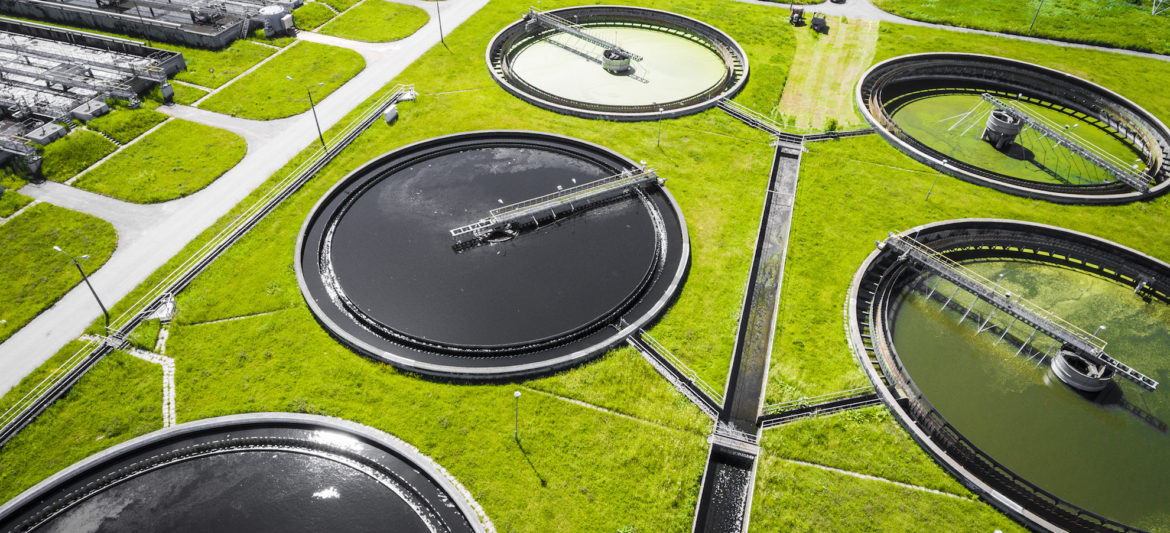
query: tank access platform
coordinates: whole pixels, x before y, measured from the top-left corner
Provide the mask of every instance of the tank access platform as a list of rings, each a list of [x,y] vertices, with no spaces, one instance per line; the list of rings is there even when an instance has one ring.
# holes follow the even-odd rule
[[[488,217],[450,230],[451,236],[458,241],[481,240],[496,232],[513,230],[528,225],[537,225],[543,220],[553,219],[630,194],[652,184],[660,185],[666,181],[658,177],[654,169],[642,167],[623,170],[617,174],[586,183],[559,190],[555,192],[490,210]]]
[[[901,254],[901,260],[910,260],[956,286],[955,291],[943,306],[950,304],[958,290],[965,290],[994,307],[980,328],[982,332],[996,310],[1003,311],[1013,318],[1003,332],[1004,337],[1017,321],[1033,327],[1033,334],[1040,332],[1054,339],[1064,347],[1097,364],[1112,368],[1120,376],[1134,383],[1146,391],[1156,391],[1158,382],[1110,356],[1105,352],[1106,342],[1059,317],[1047,310],[1000,288],[998,283],[994,283],[975,272],[948,258],[912,238],[891,233],[889,238],[877,244],[879,248],[891,250]],[[1032,339],[1030,335],[1025,345]]]

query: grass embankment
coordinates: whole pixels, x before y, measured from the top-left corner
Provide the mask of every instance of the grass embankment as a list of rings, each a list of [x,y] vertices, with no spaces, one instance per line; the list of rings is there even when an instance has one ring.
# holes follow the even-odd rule
[[[317,1],[309,1],[293,11],[294,22],[298,29],[309,31],[313,31],[336,16],[333,10],[324,3]]]
[[[161,328],[161,323],[159,319],[153,319],[145,321],[132,331],[127,339],[132,346],[143,350],[154,351],[159,335]]]
[[[427,23],[430,18],[426,11],[414,6],[383,0],[364,0],[361,4],[357,5],[321,28],[320,33],[348,39],[370,42],[389,42],[399,40],[409,36]]]
[[[400,121],[392,127],[378,122],[301,191],[277,209],[179,296],[179,315],[172,325],[167,354],[176,357],[180,421],[261,409],[318,412],[340,416],[390,431],[434,457],[470,489],[501,531],[620,530],[675,531],[690,525],[705,457],[708,422],[631,350],[618,350],[570,372],[521,384],[521,449],[511,442],[513,386],[458,386],[421,380],[355,355],[331,339],[313,319],[300,296],[292,269],[294,238],[308,210],[321,194],[352,169],[389,149],[433,136],[465,130],[504,128],[561,132],[612,147],[635,160],[646,159],[664,175],[687,216],[693,248],[691,273],[681,296],[654,334],[697,366],[712,369],[714,384],[724,381],[772,153],[765,138],[718,111],[663,123],[661,150],[656,146],[658,124],[588,121],[542,111],[513,98],[493,83],[482,63],[482,44],[529,6],[515,1],[488,5],[447,38],[453,54],[441,46],[430,51],[392,83],[413,82],[424,92],[416,103],[403,104]],[[656,7],[692,13],[733,33],[759,64],[792,58],[776,50],[777,34],[767,32],[773,12],[767,8],[729,3],[710,9],[696,1]],[[43,465],[43,439],[10,444],[1,453],[11,458],[12,493],[55,470]],[[115,315],[264,191],[271,180],[115,307]],[[594,404],[620,415],[572,403],[559,396]],[[254,314],[266,314],[209,324],[205,321]],[[283,175],[304,157],[303,153],[277,175]],[[468,109],[493,109],[491,114],[461,112]],[[786,70],[785,62],[773,68],[773,74]]]
[[[756,488],[753,495],[751,525],[753,530],[768,531],[956,531],[984,532],[991,531],[1025,531],[1021,527],[989,506],[975,500],[913,489],[882,481],[863,478],[788,461],[774,450],[785,438],[785,428],[766,431],[762,440],[762,453],[757,466]]]
[[[4,188],[0,196],[0,218],[5,218],[10,216],[17,211],[32,202],[32,199],[17,192],[26,182],[22,179],[18,178],[9,171],[0,169],[0,188]]]
[[[43,311],[52,305],[71,288],[82,281],[74,265],[65,255],[56,252],[51,248],[56,245],[77,257],[87,253],[91,258],[79,261],[88,274],[106,263],[117,245],[117,235],[112,225],[98,218],[41,202],[0,227],[0,306],[0,331],[0,341],[5,340]]]
[[[169,117],[150,108],[144,107],[133,109],[118,107],[105,115],[94,119],[86,123],[86,127],[106,134],[118,142],[124,144],[131,141],[155,126],[165,121]]]
[[[177,74],[174,79],[213,89],[217,88],[276,52],[271,48],[241,38],[223,50],[213,51],[159,43],[160,48],[182,52],[188,69]],[[178,95],[179,89],[176,83],[176,92]]]
[[[65,136],[45,146],[42,152],[43,159],[42,166],[42,171],[45,178],[54,181],[63,182],[72,178],[82,171],[116,150],[117,145],[95,132],[77,129]]]
[[[780,122],[801,129],[821,129],[864,122],[855,111],[853,88],[858,78],[872,62],[879,35],[877,22],[833,17],[830,21],[831,28],[827,36],[811,30],[811,26],[797,28],[795,34],[797,43],[796,56],[801,60],[795,61],[783,92],[783,97],[777,107],[761,110]]]
[[[310,104],[305,90],[311,87],[315,101],[322,100],[364,68],[366,63],[359,54],[351,50],[309,42],[298,42],[280,55],[218,93],[203,101],[200,107],[208,110],[256,120],[270,120],[294,115],[310,110]],[[291,82],[286,76],[294,76]],[[324,83],[319,87],[314,86],[319,83]]]
[[[332,7],[338,12],[342,12],[352,7],[362,0],[319,0]]]
[[[1111,207],[1061,206],[1015,197],[944,176],[939,179],[928,202],[924,200],[937,174],[899,152],[875,135],[863,138],[810,144],[803,160],[778,319],[767,398],[772,402],[848,389],[868,383],[855,364],[842,332],[842,308],[851,278],[876,241],[895,231],[934,221],[967,217],[999,217],[1041,222],[1098,235],[1161,258],[1170,258],[1170,243],[1156,229],[1166,217],[1169,199]],[[941,30],[884,24],[874,61],[922,51],[967,51],[1030,60],[1083,77],[1121,93],[1166,121],[1170,116],[1170,100],[1157,88],[1170,85],[1170,71],[1159,61],[1100,52],[1034,44],[1007,39],[957,34]]]
[[[205,187],[233,167],[244,157],[247,148],[244,139],[231,132],[179,119],[175,119],[108,160],[78,180],[74,185],[80,188],[137,203],[156,203],[189,195]]]
[[[1028,30],[1042,0],[1029,0],[1021,2],[990,2],[982,0],[874,0],[874,4],[882,9],[907,18],[956,26],[1152,52],[1163,54],[1170,53],[1170,14],[1152,15],[1149,3],[1112,0],[1047,0],[1040,10],[1033,29]]]
[[[27,461],[41,462],[46,471],[57,472],[90,455],[138,435],[161,429],[161,368],[121,352],[115,352],[96,364],[66,397],[52,405],[35,423],[25,428],[8,443],[0,455],[0,501],[7,501],[45,476],[33,476],[18,467]],[[60,359],[68,346],[49,363]],[[20,454],[8,453],[9,448],[20,450]],[[25,387],[30,378],[13,391]]]

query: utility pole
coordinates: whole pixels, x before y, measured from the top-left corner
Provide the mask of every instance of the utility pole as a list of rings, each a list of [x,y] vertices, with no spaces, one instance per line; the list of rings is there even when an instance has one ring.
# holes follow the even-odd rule
[[[323,149],[327,150],[326,142],[323,139],[323,135],[315,108],[315,104],[311,92],[312,88],[316,87],[323,86],[325,82],[320,82],[316,84],[308,86],[306,89],[311,108],[312,113],[321,144]],[[287,80],[295,82],[296,80],[290,76],[286,75],[285,77]]]
[[[64,254],[69,257],[78,270],[89,289],[103,312],[105,319],[105,325],[107,333],[109,332],[110,324],[110,317],[108,311],[102,302],[76,258],[58,246],[54,245],[53,250]],[[79,259],[88,259],[89,255],[82,255]]]
[[[518,443],[518,402],[521,395],[521,392],[517,390],[514,392],[515,404],[515,410],[514,441]]]

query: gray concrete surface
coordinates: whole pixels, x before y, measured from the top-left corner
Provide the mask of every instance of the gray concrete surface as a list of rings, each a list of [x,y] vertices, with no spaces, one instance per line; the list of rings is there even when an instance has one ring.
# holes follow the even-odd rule
[[[248,141],[248,153],[239,164],[202,191],[181,199],[151,206],[133,206],[54,184],[23,187],[20,193],[107,218],[114,222],[119,232],[119,246],[110,260],[90,277],[95,288],[108,305],[117,302],[287,162],[318,138],[311,113],[271,122],[250,121],[181,106],[159,108],[164,113],[240,133]],[[423,28],[404,40],[382,44],[360,43],[302,32],[300,39],[352,48],[366,58],[366,68],[316,106],[323,130],[333,126],[355,107],[375,93],[439,41],[434,1],[406,0],[428,11],[433,17]],[[77,286],[0,346],[0,392],[6,392],[99,317],[101,313],[85,286]],[[488,0],[445,0],[441,6],[444,32],[451,31],[485,5]],[[75,254],[85,254],[86,250],[70,250]]]

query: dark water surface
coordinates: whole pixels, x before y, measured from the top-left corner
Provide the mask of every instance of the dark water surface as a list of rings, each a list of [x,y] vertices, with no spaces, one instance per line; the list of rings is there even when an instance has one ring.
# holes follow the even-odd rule
[[[1061,498],[1109,518],[1154,531],[1170,531],[1170,437],[1119,406],[1094,403],[1059,382],[1046,366],[1015,355],[1017,347],[1005,342],[995,346],[998,336],[986,332],[977,335],[970,319],[959,326],[959,315],[916,293],[907,295],[894,324],[895,346],[908,374],[943,416],[978,447],[1016,473]],[[999,262],[971,265],[992,280],[1004,272],[1003,287],[1049,309],[1091,333],[1102,323],[1108,327],[1101,335],[1110,354],[1162,383],[1156,392],[1143,392],[1127,381],[1119,380],[1125,399],[1164,422],[1170,422],[1170,308],[1161,302],[1145,303],[1128,288],[1080,272],[1043,265]],[[1042,350],[1052,341],[1038,342]]]
[[[429,532],[428,527],[407,502],[371,476],[328,458],[288,451],[252,451],[220,454],[175,463],[130,479],[101,492],[74,506],[37,530],[67,533],[108,531],[225,532],[278,532],[372,531]]]
[[[550,193],[610,175],[611,171],[579,158],[544,149],[520,147],[484,147],[439,155],[384,177],[362,192],[338,221],[332,240],[331,256],[338,282],[348,299],[380,324],[410,337],[452,346],[487,347],[517,345],[562,335],[593,322],[616,308],[641,288],[655,265],[654,243],[658,236],[644,205],[634,197],[583,212],[546,227],[528,231],[507,242],[455,252],[449,230],[487,216],[490,209]]]

